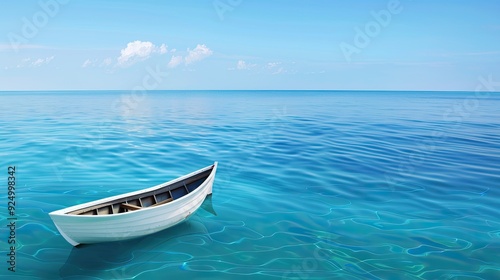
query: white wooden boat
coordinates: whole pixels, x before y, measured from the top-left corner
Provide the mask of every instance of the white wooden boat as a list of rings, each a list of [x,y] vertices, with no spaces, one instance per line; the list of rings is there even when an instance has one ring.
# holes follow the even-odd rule
[[[185,220],[199,208],[207,196],[212,193],[212,188],[217,167],[217,161],[214,164],[176,179],[150,188],[102,199],[66,208],[49,213],[52,220],[63,237],[72,245],[86,244],[124,240],[154,233],[175,225]]]

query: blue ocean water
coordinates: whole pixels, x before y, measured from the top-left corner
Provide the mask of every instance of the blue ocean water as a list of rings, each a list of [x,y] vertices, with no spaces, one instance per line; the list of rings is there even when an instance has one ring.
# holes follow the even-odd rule
[[[0,92],[0,164],[1,200],[0,275],[12,279],[386,279],[500,279],[500,94],[465,92],[259,91],[154,91],[143,94],[124,91],[76,91],[72,92]],[[48,216],[49,212],[76,204],[155,185],[214,163],[220,162],[213,195],[187,222],[153,235],[129,241],[73,247],[62,238]],[[16,254],[16,273],[8,272],[7,166],[16,166]]]

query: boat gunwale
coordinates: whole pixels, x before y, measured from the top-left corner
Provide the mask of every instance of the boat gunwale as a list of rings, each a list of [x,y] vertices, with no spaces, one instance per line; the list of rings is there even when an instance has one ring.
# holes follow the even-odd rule
[[[94,219],[110,217],[115,217],[119,215],[133,214],[142,212],[146,210],[159,209],[163,208],[167,206],[170,207],[181,202],[189,197],[189,198],[196,194],[198,190],[203,189],[209,181],[213,178],[217,168],[217,162],[211,165],[174,179],[148,188],[108,197],[84,203],[72,206],[51,212],[48,214],[52,216],[69,217],[81,219]],[[87,208],[100,206],[100,204],[104,204],[112,202],[115,200],[131,197],[158,190],[172,185],[210,170],[211,169],[210,173],[206,178],[201,185],[191,192],[168,203],[152,207],[143,207],[140,209],[135,211],[131,211],[106,215],[86,215],[73,214],[69,213]]]

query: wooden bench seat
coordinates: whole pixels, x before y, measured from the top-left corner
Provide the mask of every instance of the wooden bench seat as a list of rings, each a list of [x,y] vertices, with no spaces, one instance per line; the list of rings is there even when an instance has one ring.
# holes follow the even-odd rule
[[[120,205],[122,206],[122,207],[128,210],[132,211],[141,209],[142,207],[130,204],[124,203]]]
[[[167,199],[152,205],[150,206],[157,206],[173,201],[173,199],[171,198],[169,198]]]
[[[126,203],[123,203],[122,205],[121,203],[121,207],[130,211],[133,211],[142,209],[143,207]],[[168,199],[162,201],[155,204],[153,204],[147,207],[157,206],[165,204],[174,200],[172,198],[168,198]]]

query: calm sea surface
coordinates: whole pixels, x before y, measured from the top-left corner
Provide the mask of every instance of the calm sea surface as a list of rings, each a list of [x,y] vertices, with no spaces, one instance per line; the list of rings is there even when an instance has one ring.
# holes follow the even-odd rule
[[[1,92],[0,97],[0,200],[0,278],[11,279],[386,279],[500,279],[500,94],[464,92],[228,91],[162,91],[134,94],[130,92],[80,91],[76,92]],[[212,197],[186,222],[153,235],[130,241],[73,247],[61,237],[48,215],[51,211],[101,198],[156,185],[214,163],[220,162]],[[8,246],[7,176],[8,166],[16,166],[16,273],[8,271]]]

